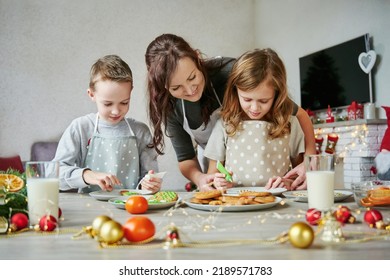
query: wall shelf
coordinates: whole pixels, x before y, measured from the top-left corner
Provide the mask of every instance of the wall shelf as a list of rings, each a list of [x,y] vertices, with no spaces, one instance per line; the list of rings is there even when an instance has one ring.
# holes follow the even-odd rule
[[[387,124],[387,120],[385,119],[357,119],[359,120],[345,121],[340,121],[336,122],[328,123],[315,124],[313,125],[315,129],[321,128],[325,128],[342,127],[358,125],[365,124],[369,125],[374,124]]]
[[[374,160],[379,151],[383,136],[387,128],[387,119],[360,119],[351,121],[342,121],[330,123],[323,123],[314,125],[314,131],[317,136],[322,136],[324,140],[320,146],[320,150],[324,153],[328,141],[327,139],[330,134],[337,134],[338,138],[337,144],[335,147],[335,154],[339,156],[342,160],[338,166],[336,173],[336,186],[350,188],[352,183],[364,181],[375,180],[376,176],[372,171],[372,167],[375,165]]]

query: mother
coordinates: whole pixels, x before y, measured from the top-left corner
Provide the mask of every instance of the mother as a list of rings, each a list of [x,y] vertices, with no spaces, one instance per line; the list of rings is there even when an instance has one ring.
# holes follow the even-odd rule
[[[159,154],[164,154],[165,143],[164,134],[170,137],[178,160],[181,173],[188,179],[197,185],[200,190],[205,191],[212,188],[207,184],[213,181],[215,174],[206,174],[201,170],[207,171],[207,163],[203,161],[202,150],[206,145],[217,118],[222,102],[229,74],[236,59],[220,57],[209,59],[203,59],[199,51],[193,48],[181,37],[171,34],[163,34],[151,42],[147,48],[145,57],[148,74],[149,111],[150,120],[154,131],[153,140],[154,147]],[[305,134],[306,153],[315,153],[315,144],[313,127],[307,113],[301,108],[296,106],[296,115]],[[302,164],[286,174],[284,178],[295,177],[291,188],[305,188],[306,184],[304,168]],[[283,185],[280,181],[270,180],[267,187],[272,187]],[[198,154],[195,148],[194,141],[198,149]]]

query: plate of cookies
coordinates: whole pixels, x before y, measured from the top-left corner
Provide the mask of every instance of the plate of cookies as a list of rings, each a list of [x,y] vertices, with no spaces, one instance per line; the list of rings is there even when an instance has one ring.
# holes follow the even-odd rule
[[[227,190],[227,194],[238,194],[246,192],[265,192],[270,193],[275,196],[277,196],[287,191],[287,189],[285,188],[279,188],[267,189],[264,187],[244,187],[240,186],[242,187],[237,187],[231,188]]]
[[[272,193],[268,192],[257,192],[251,191],[251,193],[228,194],[222,191],[218,190],[211,190],[213,191],[200,192],[194,193],[193,197],[184,202],[190,207],[199,210],[209,211],[232,212],[249,211],[267,209],[273,207],[282,201],[282,199],[273,195]]]
[[[297,191],[291,191],[283,193],[283,194],[286,198],[291,199],[296,202],[308,202],[307,190],[299,190]],[[350,197],[354,194],[350,191],[346,190],[341,190],[335,189],[334,192],[334,202],[339,202],[345,200]]]
[[[127,197],[133,195],[143,195],[150,194],[150,191],[134,189],[115,189],[111,191],[102,191],[104,190],[90,192],[89,195],[97,200],[106,201],[112,198],[118,197],[121,196]]]
[[[158,192],[153,195],[141,195],[146,198],[148,202],[148,209],[163,209],[171,207],[175,205],[179,200],[179,198],[176,192],[170,191],[162,191]],[[115,197],[108,200],[109,203],[120,209],[125,209],[125,204],[128,198],[129,197],[121,196],[119,197]]]

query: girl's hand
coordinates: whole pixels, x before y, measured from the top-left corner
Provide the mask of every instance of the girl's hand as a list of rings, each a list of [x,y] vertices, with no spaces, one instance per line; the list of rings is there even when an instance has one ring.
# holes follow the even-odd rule
[[[230,182],[225,179],[226,175],[222,173],[215,173],[214,176],[213,184],[215,188],[220,189],[224,189],[231,188],[234,186],[233,182]],[[233,174],[231,173],[230,173],[231,175]]]
[[[155,176],[153,176],[154,172],[153,170],[150,170],[144,177],[141,181],[140,183],[141,185],[141,189],[150,191],[153,193],[154,193],[158,192],[161,188],[162,183],[162,179]]]

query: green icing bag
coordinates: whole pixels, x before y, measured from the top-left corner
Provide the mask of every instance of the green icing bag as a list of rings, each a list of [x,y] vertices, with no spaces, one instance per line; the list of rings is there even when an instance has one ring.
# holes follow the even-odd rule
[[[230,174],[223,165],[220,161],[217,161],[217,165],[216,166],[219,172],[220,172],[224,174],[225,174],[225,179],[230,182],[233,182],[232,176]]]

